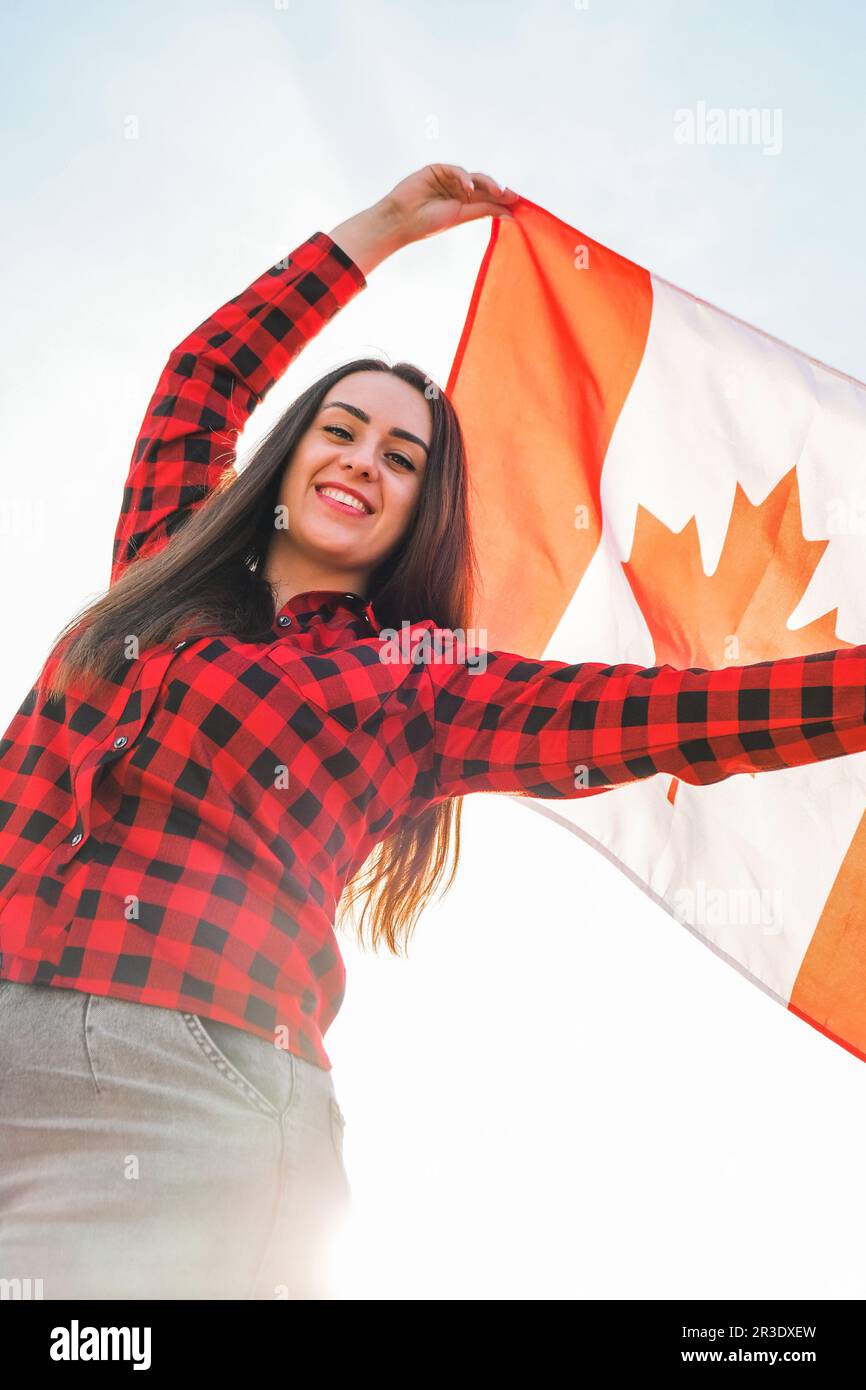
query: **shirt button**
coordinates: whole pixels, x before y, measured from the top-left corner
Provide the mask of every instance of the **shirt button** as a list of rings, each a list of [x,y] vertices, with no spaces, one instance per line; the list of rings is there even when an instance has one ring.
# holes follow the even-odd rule
[[[292,620],[288,615],[281,615],[278,619],[278,624],[283,627],[286,627],[290,625]]]
[[[115,738],[113,746],[116,748],[122,748],[127,744],[128,740],[127,736],[122,735]]]
[[[78,831],[71,838],[70,843],[74,845],[78,844],[82,840],[83,836],[82,832]]]

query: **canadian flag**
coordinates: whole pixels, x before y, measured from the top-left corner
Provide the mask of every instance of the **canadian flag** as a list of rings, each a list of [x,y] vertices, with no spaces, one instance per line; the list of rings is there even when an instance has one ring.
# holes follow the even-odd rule
[[[473,621],[487,648],[553,659],[721,667],[866,643],[864,540],[866,528],[866,386],[658,277],[523,198],[512,206],[513,223],[494,220],[447,385],[464,430],[470,470],[472,526],[483,588]],[[551,817],[610,857],[640,888],[726,960],[799,1016],[866,1061],[866,757],[865,753],[760,775],[738,775],[702,788],[657,776],[597,797],[549,801],[520,799],[525,808]]]

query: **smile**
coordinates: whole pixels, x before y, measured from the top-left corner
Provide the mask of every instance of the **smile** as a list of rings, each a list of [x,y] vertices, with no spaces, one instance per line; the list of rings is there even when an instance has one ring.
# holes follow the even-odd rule
[[[360,501],[341,489],[334,487],[324,486],[326,487],[316,487],[315,491],[325,504],[337,509],[344,513],[360,516],[366,516],[371,514],[370,510]]]

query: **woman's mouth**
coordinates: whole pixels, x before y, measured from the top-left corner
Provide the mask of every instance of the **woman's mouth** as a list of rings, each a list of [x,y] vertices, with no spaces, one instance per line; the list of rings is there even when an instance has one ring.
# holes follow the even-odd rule
[[[371,514],[363,504],[341,489],[325,485],[324,487],[318,486],[314,489],[324,504],[345,514],[362,518]]]

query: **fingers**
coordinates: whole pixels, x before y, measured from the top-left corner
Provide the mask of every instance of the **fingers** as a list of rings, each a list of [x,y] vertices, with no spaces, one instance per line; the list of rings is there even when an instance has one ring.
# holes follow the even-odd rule
[[[520,196],[507,186],[503,186],[490,176],[474,170],[468,177],[474,181],[476,192],[480,192],[490,200],[497,202],[501,200],[503,204],[511,203]]]
[[[432,165],[431,168],[436,178],[448,196],[455,197],[462,202],[468,201],[472,196],[474,189],[472,177],[462,166],[448,165]]]
[[[459,224],[485,216],[492,216],[500,221],[515,220],[514,215],[500,203],[496,202],[478,201],[480,202],[469,201],[461,208],[458,218]]]
[[[520,196],[514,190],[501,186],[494,178],[480,171],[468,172],[463,166],[451,165],[437,165],[431,166],[439,182],[445,184],[450,196],[455,196],[465,203],[483,201],[500,203],[504,206],[515,201]]]

